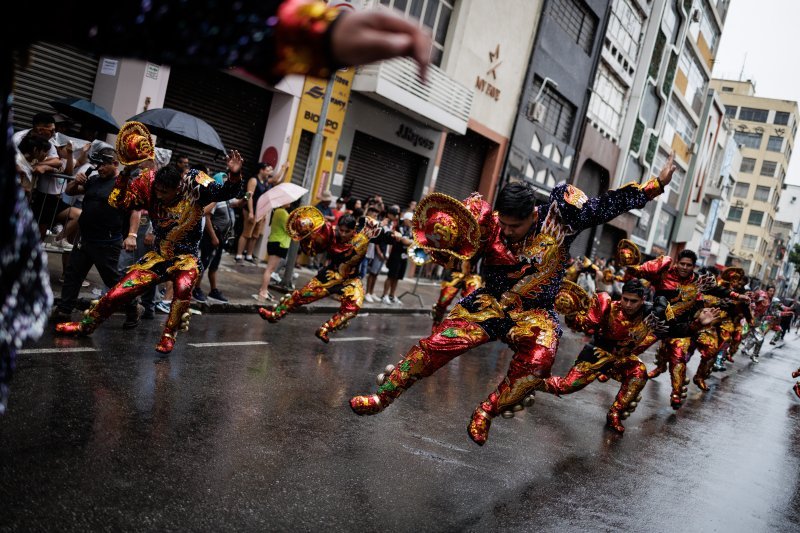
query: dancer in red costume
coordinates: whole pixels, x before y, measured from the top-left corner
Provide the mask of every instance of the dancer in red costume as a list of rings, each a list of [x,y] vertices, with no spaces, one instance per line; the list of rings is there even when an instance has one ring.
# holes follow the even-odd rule
[[[582,389],[601,376],[608,376],[621,383],[620,389],[607,415],[607,426],[620,434],[624,432],[622,421],[634,410],[640,400],[639,394],[647,382],[647,372],[644,364],[638,356],[663,336],[685,336],[712,322],[719,312],[715,309],[705,309],[694,323],[675,322],[668,301],[662,296],[656,298],[654,303],[645,302],[644,297],[646,289],[639,279],[632,279],[623,284],[621,300],[612,302],[609,294],[603,291],[591,298],[577,285],[565,280],[556,300],[556,309],[565,315],[566,323],[570,328],[593,336],[593,342],[586,344],[565,376],[550,376],[536,389],[556,395],[570,394]]]
[[[716,280],[712,274],[698,275],[693,271],[698,257],[692,250],[684,250],[679,253],[677,262],[673,263],[672,257],[662,256],[637,266],[633,265],[627,267],[625,279],[642,278],[652,284],[657,296],[662,295],[668,298],[677,321],[691,322],[702,305],[700,293],[707,292],[716,296],[731,298],[747,298],[717,285]],[[649,372],[649,378],[653,378],[666,371],[669,365],[672,388],[670,399],[671,406],[676,410],[680,408],[687,393],[686,367],[692,352],[692,340],[688,337],[664,339],[656,355],[656,368]]]
[[[204,207],[210,203],[229,200],[242,192],[241,181],[242,158],[233,150],[227,161],[229,179],[222,185],[218,184],[209,175],[193,169],[184,176],[172,164],[156,172],[152,170],[142,172],[137,178],[131,179],[133,166],[154,158],[154,150],[149,131],[141,123],[131,122],[124,125],[117,138],[116,150],[120,161],[129,166],[118,176],[116,184],[109,197],[109,204],[125,211],[146,209],[151,217],[155,237],[154,250],[147,252],[107,294],[91,305],[80,322],[65,322],[56,325],[56,331],[62,334],[89,335],[116,310],[121,308],[155,284],[168,280],[173,282],[174,296],[161,338],[156,347],[157,352],[168,353],[172,351],[179,328],[188,329],[189,307],[192,291],[199,277],[198,247],[201,236],[201,223]]]
[[[457,260],[482,260],[482,273],[485,285],[460,301],[430,336],[418,342],[388,374],[376,393],[352,398],[349,405],[358,415],[378,414],[419,379],[430,375],[456,357],[475,347],[496,340],[506,342],[515,351],[507,375],[493,393],[475,409],[468,427],[469,437],[480,446],[486,442],[492,419],[519,403],[549,376],[561,332],[553,305],[564,274],[570,245],[580,231],[605,222],[631,209],[640,208],[663,191],[675,170],[671,155],[660,175],[643,185],[631,184],[591,199],[574,186],[561,184],[554,187],[548,202],[535,206],[535,190],[528,183],[510,183],[499,193],[495,210],[475,194],[462,203],[445,195],[434,193],[424,198],[417,207],[414,219],[414,238],[437,262],[450,266]]]
[[[733,289],[740,290],[740,281],[744,275],[744,271],[737,267],[730,267],[720,274],[718,270],[709,268],[714,275],[719,274],[718,287],[730,290],[730,295],[725,297],[718,294],[706,293],[702,295],[703,305],[707,307],[716,307],[720,309],[720,314],[717,320],[699,332],[694,342],[700,353],[701,360],[693,380],[694,384],[704,392],[710,390],[705,380],[709,378],[718,355],[729,350],[736,328],[733,318],[739,313],[738,306],[749,304],[749,297],[742,295],[735,297],[740,294]]]
[[[451,280],[441,282],[441,289],[439,298],[432,309],[433,323],[433,329],[435,330],[445,317],[448,308],[460,291],[462,298],[467,296],[479,288],[483,287],[483,281],[480,275],[473,271],[472,263],[469,261],[461,261],[460,270],[455,270],[451,272]]]
[[[305,286],[282,297],[273,310],[262,308],[258,310],[260,317],[272,323],[277,322],[288,313],[331,294],[339,295],[340,310],[314,332],[318,338],[328,344],[330,332],[347,327],[349,321],[357,315],[363,304],[364,296],[363,286],[359,273],[359,268],[371,239],[390,243],[412,244],[411,240],[403,237],[399,232],[383,231],[376,220],[364,217],[364,228],[356,232],[357,220],[351,215],[343,215],[335,228],[330,222],[326,222],[323,215],[316,207],[306,206],[293,210],[287,221],[287,231],[294,241],[299,241],[303,252],[311,257],[327,251],[328,263]]]

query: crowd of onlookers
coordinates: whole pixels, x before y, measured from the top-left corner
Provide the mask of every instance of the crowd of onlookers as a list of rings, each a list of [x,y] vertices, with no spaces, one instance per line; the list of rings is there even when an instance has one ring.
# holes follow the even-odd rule
[[[53,114],[39,113],[33,117],[31,127],[14,134],[18,179],[29,200],[47,252],[61,255],[60,291],[55,291],[60,303],[54,312],[58,320],[69,320],[77,301],[81,287],[88,287],[87,276],[92,267],[96,268],[106,287],[112,286],[129,267],[152,247],[154,239],[150,219],[146,210],[123,213],[109,207],[107,200],[121,166],[112,145],[98,139],[99,132],[83,128],[74,135]],[[258,163],[253,176],[247,180],[244,198],[207,205],[199,256],[209,289],[206,294],[202,277],[193,293],[193,299],[200,302],[226,303],[227,299],[218,285],[218,271],[223,254],[230,252],[236,265],[257,265],[266,260],[260,290],[252,296],[261,302],[276,301],[268,288],[282,282],[280,274],[292,243],[285,226],[289,213],[298,203],[256,213],[259,197],[284,180],[288,167],[287,163],[277,170],[267,163]],[[405,276],[409,256],[405,245],[370,244],[360,269],[367,302],[402,305],[396,294],[398,281]],[[385,205],[380,195],[362,199],[347,195],[335,199],[327,190],[320,196],[316,205],[327,221],[335,225],[343,214],[380,219],[382,226],[409,236],[415,201],[402,208],[398,205]],[[171,288],[168,283],[140,298],[143,311],[132,304],[127,311],[126,327],[134,327],[140,318],[153,318],[156,311],[168,312],[171,299]],[[157,149],[156,160],[141,164],[158,168],[168,164],[175,165],[183,174],[194,168],[206,172],[219,182],[227,178],[224,172],[211,172],[202,164],[193,164],[187,156]],[[299,256],[297,265],[317,269],[326,263],[325,253],[314,257]],[[387,274],[382,288],[376,288],[378,274]],[[431,276],[428,267],[423,275]]]

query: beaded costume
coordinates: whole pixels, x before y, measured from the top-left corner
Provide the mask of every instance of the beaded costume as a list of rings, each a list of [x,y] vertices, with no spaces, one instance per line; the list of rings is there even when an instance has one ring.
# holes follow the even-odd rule
[[[139,259],[107,294],[91,305],[80,322],[57,323],[56,332],[64,334],[89,335],[115,311],[146,291],[151,285],[169,280],[173,282],[174,296],[160,342],[156,346],[157,351],[164,353],[172,351],[178,329],[188,329],[189,309],[192,291],[199,277],[200,269],[198,258],[203,208],[210,203],[229,200],[242,192],[241,175],[233,175],[223,184],[218,184],[208,174],[191,169],[180,182],[176,199],[172,204],[166,205],[158,200],[154,191],[155,170],[147,170],[130,182],[127,174],[119,174],[108,201],[111,206],[127,211],[145,209],[150,213],[155,238],[154,248]],[[135,164],[152,157],[153,149],[149,134],[143,124],[129,123],[124,126],[117,138],[117,153],[122,163]]]
[[[366,253],[370,240],[382,231],[375,220],[366,219],[365,227],[346,242],[342,242],[338,232],[330,222],[326,222],[322,214],[316,207],[306,206],[294,210],[287,221],[287,231],[293,240],[299,241],[303,252],[310,256],[327,252],[328,262],[305,286],[282,297],[274,309],[259,308],[258,313],[264,319],[274,324],[291,311],[332,294],[339,295],[340,310],[314,332],[318,338],[327,344],[331,332],[345,328],[361,309],[364,299],[363,285],[359,273],[359,267]]]
[[[667,298],[673,310],[676,321],[691,322],[697,311],[703,307],[703,294],[717,298],[739,298],[738,294],[718,285],[712,274],[700,275],[693,273],[685,278],[680,277],[670,256],[661,256],[638,266],[632,265],[627,267],[625,279],[640,278],[649,282],[654,286],[656,296],[663,296]],[[686,368],[694,347],[690,337],[671,337],[662,341],[656,355],[656,367],[648,373],[649,378],[654,378],[669,369],[672,389],[670,400],[671,406],[676,410],[680,408],[688,392],[687,387]],[[713,356],[718,345],[718,337],[713,326],[698,333],[696,343],[702,353],[713,353],[710,364],[713,364]]]
[[[510,244],[503,237],[497,214],[476,194],[461,203],[445,195],[434,193],[419,202],[414,219],[414,238],[436,261],[447,265],[452,264],[453,258],[482,260],[482,273],[485,285],[460,301],[430,336],[419,341],[387,376],[375,394],[353,397],[350,402],[351,408],[359,415],[375,414],[381,411],[420,378],[428,376],[456,357],[475,347],[496,340],[504,341],[515,351],[506,376],[494,391],[475,410],[468,426],[469,436],[479,445],[485,444],[492,418],[518,404],[549,376],[561,333],[553,304],[564,274],[570,245],[580,231],[605,222],[631,209],[640,208],[663,191],[659,180],[653,179],[644,185],[632,184],[591,199],[573,185],[561,184],[553,188],[548,201],[534,208],[534,220],[527,236],[521,242]]]

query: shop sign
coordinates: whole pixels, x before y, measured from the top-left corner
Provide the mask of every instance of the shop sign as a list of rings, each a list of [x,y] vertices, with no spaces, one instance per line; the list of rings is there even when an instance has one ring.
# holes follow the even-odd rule
[[[431,150],[434,148],[434,141],[423,136],[407,125],[401,123],[399,129],[394,133],[399,137],[410,142],[415,147],[419,146],[426,149]]]
[[[500,46],[498,43],[494,51],[489,51],[489,67],[484,76],[478,75],[476,78],[475,88],[480,92],[485,94],[496,101],[499,101],[499,98],[501,90],[491,82],[496,82],[497,78],[497,69],[502,63],[499,57],[500,55]]]

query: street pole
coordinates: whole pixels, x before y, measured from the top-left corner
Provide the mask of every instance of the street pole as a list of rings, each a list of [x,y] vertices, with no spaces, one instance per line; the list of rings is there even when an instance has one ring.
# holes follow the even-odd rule
[[[328,107],[331,97],[336,74],[334,72],[329,79],[325,92],[319,119],[317,130],[312,141],[309,157],[301,186],[309,190],[302,198],[302,205],[307,205],[310,200],[311,187],[318,168],[323,140]],[[293,277],[295,264],[299,248],[299,243],[292,241],[287,255],[284,273],[282,280],[284,286],[289,289],[294,289]]]

